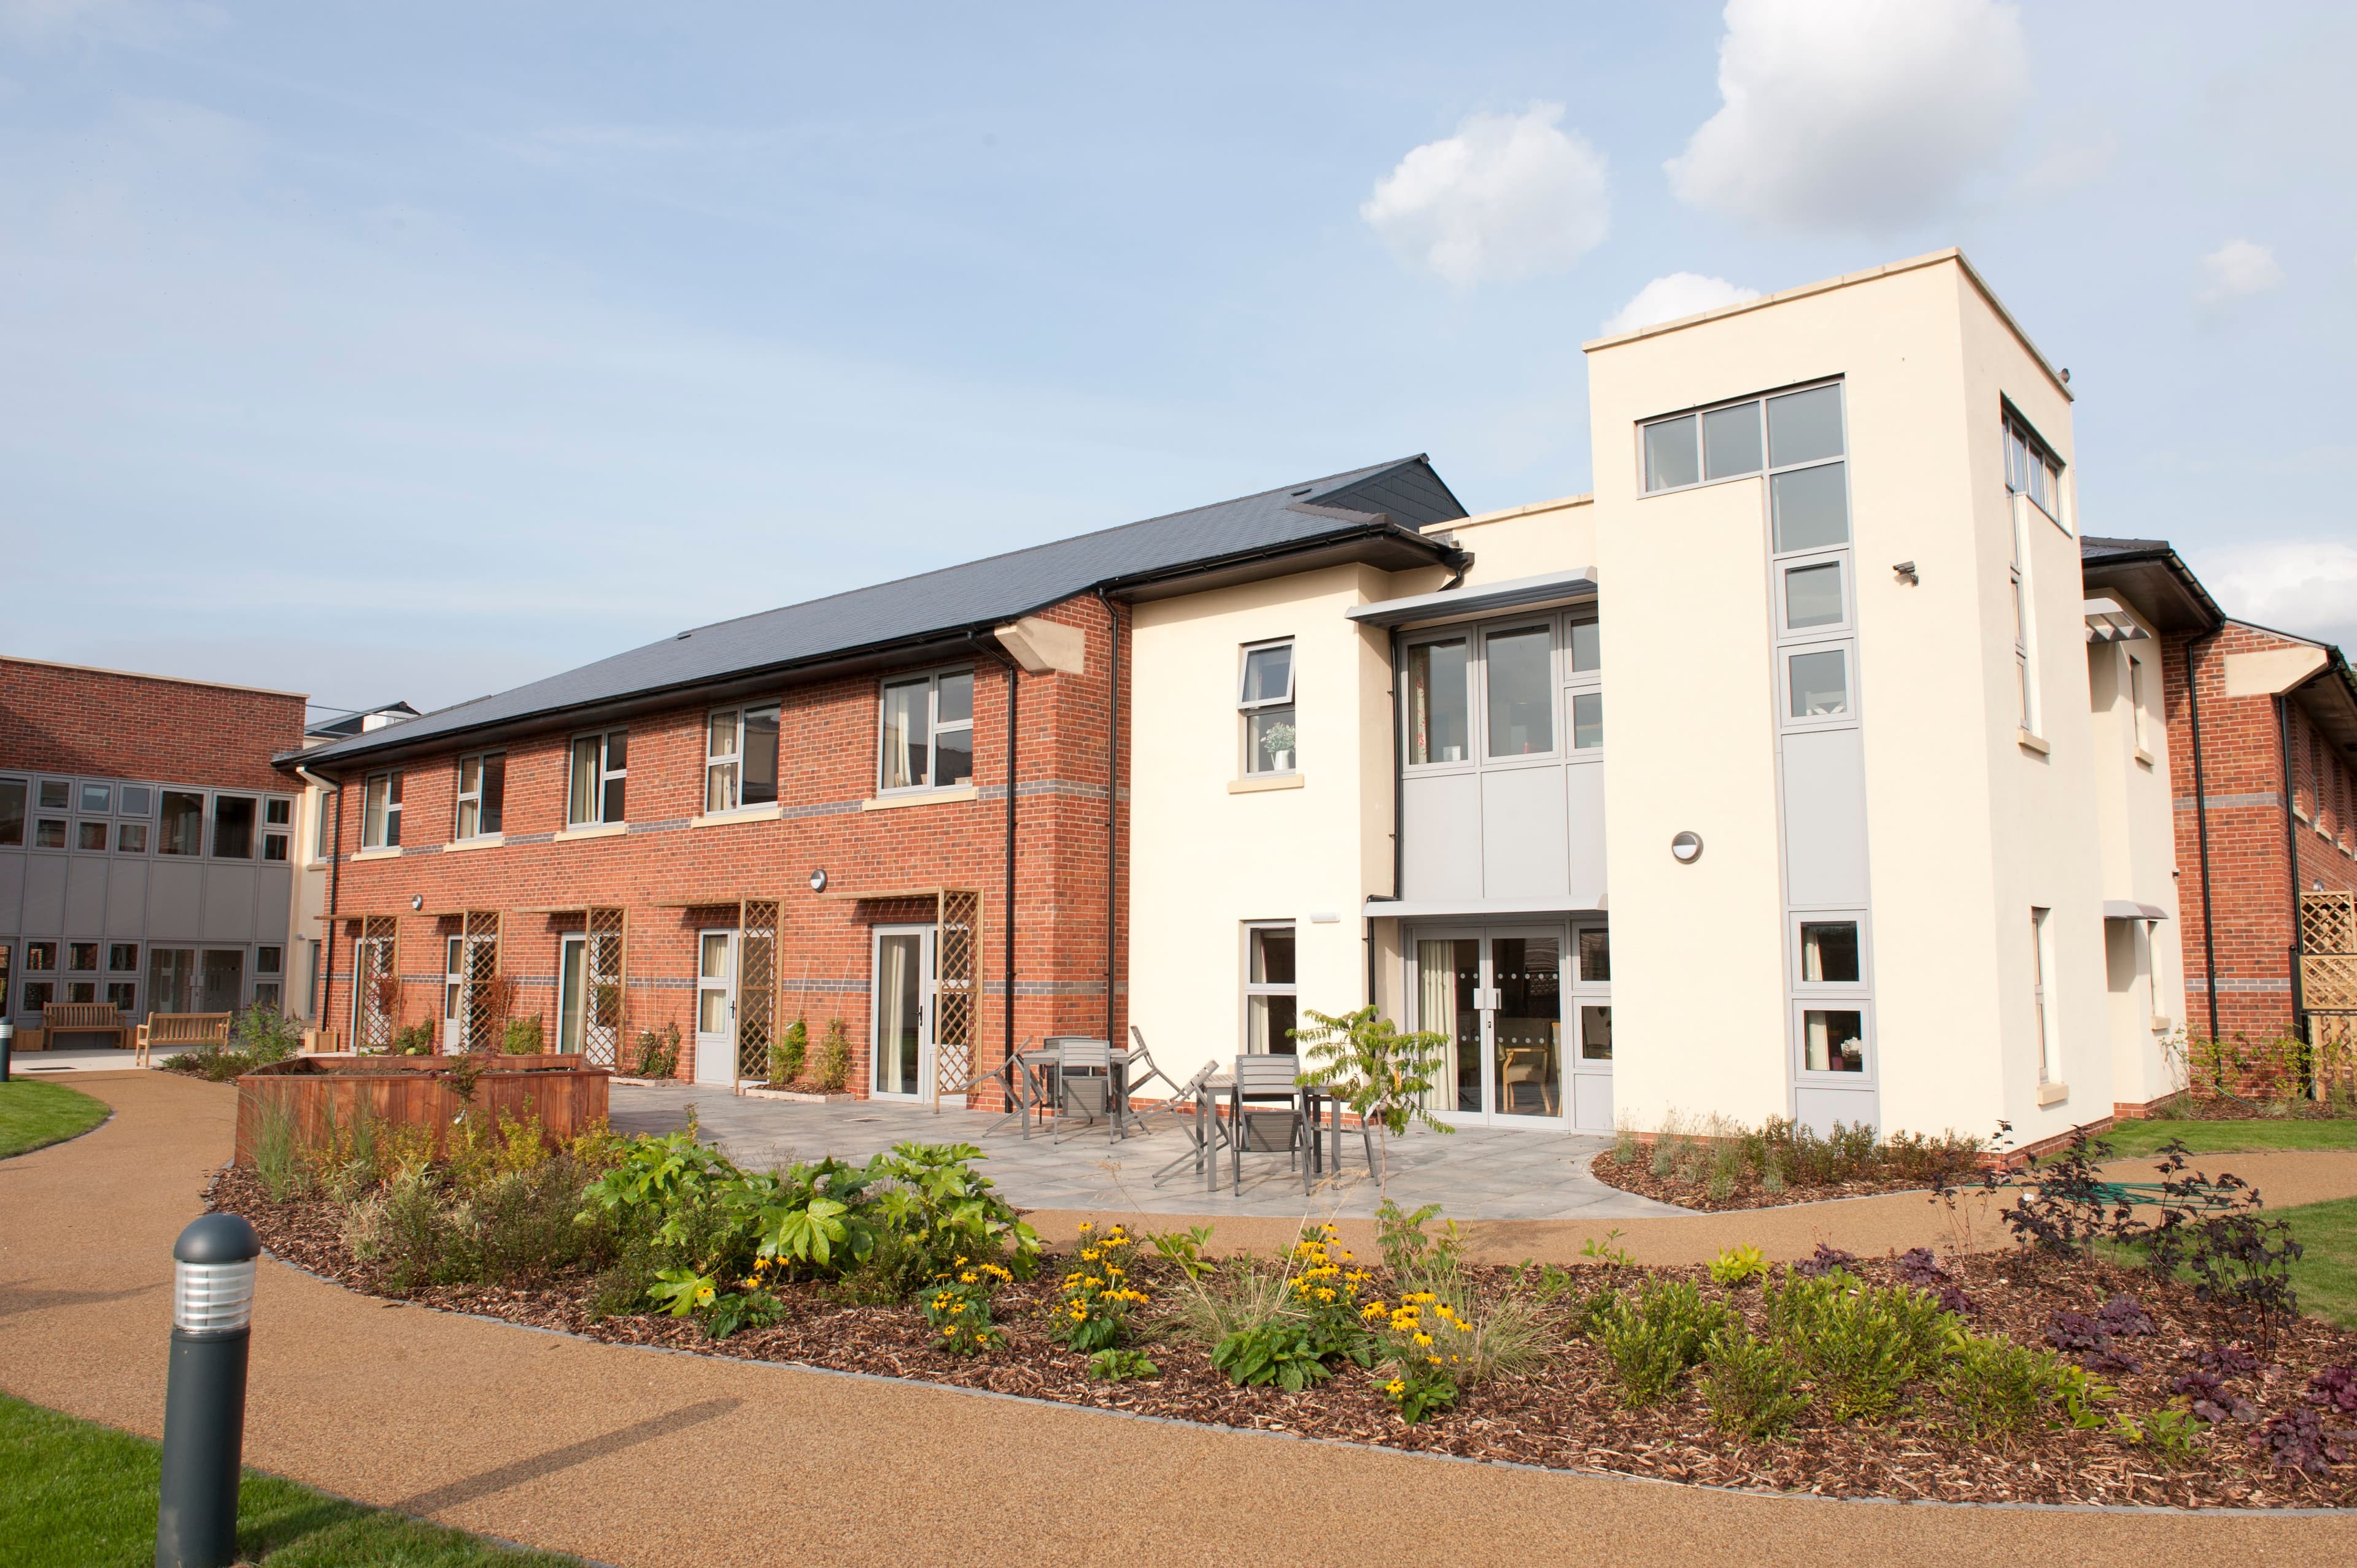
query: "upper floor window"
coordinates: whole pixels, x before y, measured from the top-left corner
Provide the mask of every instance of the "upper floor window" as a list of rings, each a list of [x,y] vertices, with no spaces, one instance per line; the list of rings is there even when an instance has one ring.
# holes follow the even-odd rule
[[[708,716],[705,811],[712,813],[774,802],[778,800],[780,709],[774,705],[757,708],[718,710]]]
[[[1290,639],[1244,648],[1238,707],[1243,718],[1244,772],[1248,775],[1288,773],[1298,771],[1296,694],[1294,673],[1294,643]]]
[[[461,840],[502,833],[505,757],[503,752],[491,752],[460,757],[458,768],[456,837]]]
[[[1469,759],[1469,640],[1463,637],[1415,644],[1407,650],[1407,760],[1410,765],[1464,762]]]
[[[2007,411],[2005,421],[2006,483],[2009,493],[2025,495],[2051,519],[2060,521],[2060,464],[2050,449],[2018,415]]]
[[[24,779],[0,779],[0,846],[17,847],[24,845],[27,813],[27,783]]]
[[[941,672],[889,682],[883,687],[880,732],[879,789],[891,790],[965,786],[974,782],[974,677],[971,670]]]
[[[1485,639],[1487,714],[1487,756],[1497,757],[1544,754],[1555,750],[1555,688],[1552,625],[1491,632]]]
[[[324,862],[333,857],[338,849],[336,815],[340,800],[339,790],[322,790],[316,793],[315,800],[316,818],[313,835],[314,846],[312,859]]]
[[[256,802],[252,797],[218,795],[214,799],[213,822],[213,855],[218,858],[253,859],[254,855]]]
[[[1581,606],[1535,620],[1523,619],[1424,635],[1403,649],[1403,758],[1407,768],[1487,764],[1599,752],[1604,743],[1600,619],[1594,606]]]
[[[398,769],[369,775],[364,781],[361,832],[361,848],[395,848],[401,844],[402,772]]]
[[[2128,693],[2133,741],[2137,752],[2148,752],[2145,701],[2145,681],[2141,660],[2130,654],[2127,659]]]
[[[197,790],[161,789],[161,817],[156,853],[166,855],[199,855],[202,852],[204,794]]]
[[[571,776],[568,795],[568,826],[625,822],[628,746],[628,731],[619,729],[575,737],[571,748]]]

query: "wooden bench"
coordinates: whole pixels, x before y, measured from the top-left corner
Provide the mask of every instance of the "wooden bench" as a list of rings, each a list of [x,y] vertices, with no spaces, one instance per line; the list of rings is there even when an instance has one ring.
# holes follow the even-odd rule
[[[226,1046],[232,1015],[227,1012],[198,1014],[155,1014],[136,1029],[135,1065],[147,1065],[151,1047],[157,1046]]]
[[[52,1003],[43,1009],[43,1030],[51,1039],[61,1035],[91,1033],[111,1035],[117,1048],[129,1043],[125,1037],[131,1028],[122,1018],[116,1006],[111,1003]]]

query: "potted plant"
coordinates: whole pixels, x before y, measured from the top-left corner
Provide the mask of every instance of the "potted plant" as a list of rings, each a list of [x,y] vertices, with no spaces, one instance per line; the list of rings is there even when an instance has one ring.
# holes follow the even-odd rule
[[[1260,744],[1269,757],[1272,770],[1279,772],[1293,771],[1297,728],[1292,724],[1280,721],[1270,725],[1263,731]]]

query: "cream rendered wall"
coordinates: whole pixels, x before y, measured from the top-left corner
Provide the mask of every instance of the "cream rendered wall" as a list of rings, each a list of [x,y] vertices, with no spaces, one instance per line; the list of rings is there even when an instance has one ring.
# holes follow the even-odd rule
[[[2160,1041],[2184,1016],[2182,954],[2179,938],[2169,761],[2160,701],[2159,641],[2134,607],[2123,607],[2148,636],[2136,641],[2091,643],[2087,652],[2102,859],[2102,897],[2161,908],[2169,913],[2147,936],[2133,922],[2106,922],[2105,937],[2112,988],[2107,999],[2115,1082],[2113,1091],[2121,1103],[2142,1103],[2165,1095],[2171,1087]],[[2143,662],[2144,743],[2139,756],[2128,661],[2133,657]]]
[[[1360,911],[1367,895],[1390,893],[1391,714],[1385,633],[1363,630],[1343,615],[1349,607],[1394,595],[1389,573],[1351,565],[1137,605],[1133,639],[1133,739],[1130,950],[1131,1015],[1151,1042],[1158,1062],[1181,1082],[1207,1059],[1224,1061],[1243,1050],[1244,925],[1253,920],[1295,921],[1300,1007],[1340,1014],[1363,1004],[1367,956]],[[1243,645],[1290,636],[1295,644],[1300,787],[1233,792],[1229,786],[1243,779],[1241,726],[1236,706]]]

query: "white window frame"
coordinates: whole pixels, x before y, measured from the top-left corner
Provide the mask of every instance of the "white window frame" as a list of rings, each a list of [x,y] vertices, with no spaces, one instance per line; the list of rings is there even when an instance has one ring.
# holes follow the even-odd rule
[[[1862,720],[1856,640],[1842,639],[1815,643],[1795,641],[1780,644],[1776,650],[1780,699],[1779,709],[1780,728],[1788,732],[1856,726]],[[1793,713],[1792,668],[1794,658],[1828,653],[1838,654],[1843,662],[1845,709],[1837,714],[1803,714]]]
[[[1243,926],[1242,980],[1243,1009],[1240,1020],[1239,1046],[1243,1054],[1285,1054],[1276,1050],[1273,1042],[1267,1052],[1255,1052],[1252,1046],[1252,1010],[1254,998],[1286,997],[1294,1001],[1297,1029],[1300,1020],[1299,1009],[1301,944],[1297,922],[1287,919],[1246,921]],[[1259,933],[1282,931],[1292,940],[1296,979],[1290,983],[1255,982],[1251,979],[1254,945]],[[1293,1042],[1294,1054],[1298,1054],[1298,1042]]]
[[[703,811],[709,816],[748,808],[743,798],[748,720],[768,714],[775,725],[781,716],[780,704],[770,703],[716,708],[706,713],[704,731],[706,747]],[[715,723],[725,718],[728,722],[730,751],[713,750]],[[750,807],[766,807],[776,804],[779,780],[773,780],[771,800],[748,803]],[[774,763],[782,772],[782,734],[780,730],[780,754]]]
[[[626,725],[606,729],[577,733],[569,737],[567,746],[568,771],[566,796],[566,824],[570,829],[627,821],[628,799],[627,781],[630,730]],[[597,747],[590,815],[578,815],[582,762],[581,750],[584,742],[593,742]],[[607,813],[610,786],[617,781],[622,782],[621,815],[608,817]],[[612,767],[613,740],[618,735],[623,741],[623,767]]]
[[[1239,646],[1236,693],[1241,776],[1247,779],[1284,777],[1300,773],[1301,766],[1297,700],[1299,651],[1297,639],[1289,636],[1253,641]],[[1254,699],[1246,697],[1253,654],[1277,649],[1286,650],[1285,689],[1282,693]],[[1290,766],[1280,768],[1275,765],[1276,755],[1264,746],[1255,749],[1253,739],[1254,719],[1264,717],[1290,725],[1294,744],[1285,751]],[[1267,767],[1255,766],[1255,753],[1266,759]],[[1292,712],[1290,720],[1275,717],[1286,710]]]
[[[2001,402],[2006,485],[2008,495],[2020,495],[2066,534],[2072,532],[2063,516],[2063,466],[2059,456],[2008,399]]]
[[[361,845],[362,849],[399,848],[401,842],[401,791],[402,769],[394,768],[368,774],[363,780],[362,820],[361,826]],[[371,809],[371,800],[382,781],[383,788],[382,799]]]
[[[1609,731],[1593,746],[1581,746],[1576,720],[1579,698],[1593,697],[1598,703],[1599,731],[1604,725],[1604,694],[1602,691],[1601,618],[1599,606],[1589,604],[1561,613],[1556,668],[1564,692],[1561,718],[1562,729],[1559,749],[1567,761],[1590,762],[1602,760]],[[1575,640],[1578,626],[1595,625],[1598,645],[1597,668],[1589,670],[1575,669]]]
[[[2039,1057],[2039,1082],[2041,1086],[2067,1082],[2062,1068],[2061,1042],[2055,1012],[2052,982],[2054,973],[2053,925],[2050,907],[2032,907],[2030,910],[2031,936],[2031,995]]]
[[[1421,630],[1399,643],[1396,680],[1401,693],[1401,728],[1397,743],[1402,768],[1408,773],[1474,771],[1480,764],[1478,727],[1480,722],[1478,691],[1481,654],[1478,626],[1462,624],[1443,628]],[[1465,650],[1462,697],[1466,725],[1464,755],[1455,759],[1412,760],[1415,715],[1409,665],[1416,649],[1459,643]]]
[[[1564,727],[1569,705],[1561,694],[1566,682],[1567,630],[1561,616],[1552,614],[1538,618],[1514,618],[1478,626],[1480,668],[1475,684],[1477,706],[1473,717],[1478,755],[1484,769],[1560,762],[1569,754],[1568,736]],[[1547,639],[1547,685],[1550,694],[1550,723],[1555,727],[1548,748],[1537,751],[1501,754],[1491,752],[1490,705],[1492,664],[1491,646],[1498,639],[1541,631]]]
[[[2140,660],[2133,653],[2124,653],[2126,665],[2128,703],[2131,715],[2131,736],[2136,751],[2140,760],[2149,761],[2150,754],[2144,691],[2144,668]]]
[[[503,837],[504,826],[504,774],[507,753],[504,748],[496,748],[461,755],[457,764],[453,832],[454,840]],[[484,784],[491,760],[497,758],[500,765],[501,783],[499,826],[483,828]],[[475,769],[475,784],[472,789],[467,788],[468,767],[471,763]],[[468,807],[475,807],[474,821],[469,824]]]
[[[336,839],[333,812],[341,790],[315,788],[306,793],[317,814],[312,828],[312,864],[325,864],[336,855],[339,848]]]
[[[2012,554],[2009,565],[2008,589],[2015,607],[2014,663],[2018,687],[2018,728],[2028,736],[2042,738],[2042,704],[2040,689],[2040,670],[2035,616],[2035,585],[2030,559],[2028,497],[2009,500]]]
[[[877,686],[876,772],[877,796],[903,796],[948,789],[965,789],[974,787],[972,776],[963,783],[941,781],[941,738],[944,733],[963,733],[967,738],[967,757],[974,758],[974,720],[972,704],[966,719],[943,723],[940,717],[941,682],[950,678],[974,676],[974,666],[961,665],[925,671],[899,674],[881,680]],[[890,754],[887,721],[889,693],[924,685],[927,728],[924,779],[899,786],[888,783]],[[971,688],[978,699],[980,683],[976,681]]]

